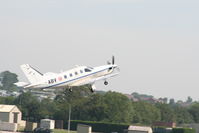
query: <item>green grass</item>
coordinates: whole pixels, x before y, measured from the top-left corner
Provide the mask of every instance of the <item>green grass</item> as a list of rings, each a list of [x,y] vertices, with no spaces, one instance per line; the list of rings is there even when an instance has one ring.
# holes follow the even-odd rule
[[[68,131],[67,130],[59,129],[54,129],[54,131],[53,129],[54,133],[68,133]],[[75,131],[70,131],[70,133],[78,133]]]

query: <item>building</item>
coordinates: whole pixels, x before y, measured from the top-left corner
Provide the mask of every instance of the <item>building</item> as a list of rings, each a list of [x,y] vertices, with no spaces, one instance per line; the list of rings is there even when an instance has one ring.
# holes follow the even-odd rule
[[[175,128],[176,127],[176,123],[174,122],[154,122],[153,125],[153,127],[166,127]]]
[[[77,126],[77,133],[92,133],[92,127],[87,125],[79,124]]]
[[[40,128],[50,129],[54,129],[55,127],[55,120],[45,119],[41,119],[40,124]]]
[[[129,126],[128,131],[128,133],[153,133],[152,128],[151,127],[137,126]]]
[[[6,105],[0,104],[0,121],[4,122],[13,123],[19,123],[21,122],[21,118],[22,116],[21,112],[18,108],[17,106],[13,105]]]

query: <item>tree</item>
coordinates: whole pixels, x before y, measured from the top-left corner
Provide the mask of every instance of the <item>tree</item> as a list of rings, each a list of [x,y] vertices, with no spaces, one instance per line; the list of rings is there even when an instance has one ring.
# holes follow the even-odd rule
[[[81,99],[86,97],[90,95],[91,94],[90,90],[90,86],[85,85],[87,86],[82,86],[78,87],[66,88],[65,90],[58,92],[57,91],[57,95],[55,99],[56,102],[64,104],[65,103],[69,104],[68,103],[72,104],[70,105],[75,104],[76,101],[81,100]],[[73,91],[71,93],[69,90],[70,89]]]
[[[73,107],[73,113],[72,115],[73,119],[85,120],[96,121],[102,121],[107,117],[106,114],[107,106],[104,102],[103,99],[103,95],[98,94],[94,94],[88,97],[89,98],[84,98],[78,106]]]
[[[2,78],[1,82],[3,86],[2,85],[3,89],[9,90],[10,91],[15,90],[18,88],[13,84],[17,82],[18,82],[17,75],[8,71],[3,71],[5,72],[0,73],[0,77],[2,77]]]
[[[175,103],[175,100],[173,98],[169,100],[169,104],[172,105],[176,104]]]
[[[187,103],[192,103],[193,99],[189,96],[188,95],[186,102]]]
[[[164,103],[167,104],[168,100],[168,98],[164,97],[166,98],[163,98]]]
[[[158,103],[157,105],[156,103],[156,107],[160,110],[161,116],[161,121],[168,122],[175,122],[176,120],[175,112],[174,111],[172,107],[174,107],[168,104],[162,104]]]
[[[175,106],[174,108],[173,106],[176,118],[176,122],[181,124],[186,123],[191,123],[195,120],[193,120],[193,116],[189,113],[187,108],[180,106]]]
[[[22,111],[22,115],[24,119],[28,119],[32,121],[39,121],[41,117],[40,115],[41,109],[40,103],[37,98],[33,96],[30,92],[26,92],[28,93],[23,93],[16,98],[14,102],[20,109]]]
[[[188,110],[190,114],[191,114],[193,118],[196,123],[199,123],[199,103],[195,103],[192,105],[191,106]]]
[[[135,115],[133,121],[134,123],[138,123],[151,124],[156,121],[160,121],[161,117],[161,115],[159,109],[157,108],[152,104],[145,102],[135,102],[134,101],[133,106],[135,110]]]
[[[131,102],[127,97],[120,93],[114,92],[110,92],[109,90],[104,96],[104,102],[106,105],[107,106],[106,113],[107,118],[104,120],[109,122],[124,123],[128,123],[132,122],[133,117],[134,113],[134,110]]]
[[[52,100],[48,98],[44,99],[40,102],[40,109],[39,116],[42,118],[48,118],[53,119],[54,117],[54,111],[55,113],[58,109],[56,103]]]
[[[66,92],[66,95],[57,97],[56,100],[57,101],[59,105],[58,106],[59,109],[55,116],[58,118],[62,117],[60,115],[66,116],[63,118],[67,121],[68,111],[68,105],[69,100],[72,108],[72,112],[71,117],[73,119],[84,120],[97,121],[101,121],[121,123],[129,123],[131,122],[133,117],[132,117],[134,113],[131,102],[127,97],[122,94],[114,92],[108,92],[105,94],[91,94],[90,91],[88,95],[88,88],[83,88],[74,90],[71,95]]]
[[[13,105],[14,103],[15,98],[11,96],[7,96],[9,97],[0,97],[0,104],[4,104]]]
[[[81,86],[79,87],[74,87],[70,88],[71,90],[72,88],[72,92],[69,92],[69,89],[69,88],[68,88],[60,92],[58,92],[56,97],[54,101],[56,105],[56,110],[54,112],[53,117],[56,119],[62,119],[65,123],[68,120],[69,106],[71,106],[72,113],[71,114],[71,119],[84,120],[85,120],[85,118],[89,118],[84,116],[89,116],[89,113],[88,115],[82,112],[86,109],[86,107],[82,105],[86,105],[85,103],[88,98],[90,95],[91,94],[89,86]],[[86,119],[88,120],[90,119]]]

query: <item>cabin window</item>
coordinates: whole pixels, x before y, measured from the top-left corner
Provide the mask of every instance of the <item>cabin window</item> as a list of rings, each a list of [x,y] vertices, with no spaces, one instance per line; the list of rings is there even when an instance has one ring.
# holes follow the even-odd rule
[[[70,73],[70,77],[74,76],[72,74],[72,73]]]
[[[67,79],[67,75],[64,75],[64,78]]]
[[[75,72],[75,75],[78,75],[78,72]]]

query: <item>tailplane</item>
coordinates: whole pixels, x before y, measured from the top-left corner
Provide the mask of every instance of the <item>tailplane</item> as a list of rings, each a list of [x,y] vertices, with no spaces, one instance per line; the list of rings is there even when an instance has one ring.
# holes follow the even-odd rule
[[[28,64],[24,64],[20,66],[22,67],[21,68],[25,75],[28,79],[30,83],[35,83],[41,81],[43,78],[43,74],[38,71],[32,67]]]

